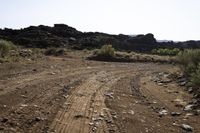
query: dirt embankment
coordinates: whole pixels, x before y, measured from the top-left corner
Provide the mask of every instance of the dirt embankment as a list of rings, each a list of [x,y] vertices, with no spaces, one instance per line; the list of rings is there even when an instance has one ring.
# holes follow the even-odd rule
[[[87,61],[80,59],[48,57],[40,61],[34,62],[30,62],[6,64],[1,64],[0,69],[0,132],[5,133],[25,133],[29,132],[34,133],[88,133],[92,132],[101,133],[144,133],[148,132],[153,133],[181,133],[191,130],[196,133],[200,132],[200,122],[199,115],[191,110],[188,105],[192,100],[192,96],[184,91],[184,87],[180,87],[177,83],[169,78],[170,74],[178,71],[177,66],[148,63],[109,63],[103,62]],[[161,82],[156,82],[160,79]]]

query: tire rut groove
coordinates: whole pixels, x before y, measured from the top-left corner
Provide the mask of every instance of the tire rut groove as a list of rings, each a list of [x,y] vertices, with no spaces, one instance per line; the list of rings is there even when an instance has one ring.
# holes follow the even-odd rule
[[[52,124],[50,132],[51,131],[53,131],[61,133],[64,132],[70,131],[70,133],[81,132],[87,132],[90,130],[91,132],[91,128],[88,126],[90,121],[89,118],[91,118],[91,114],[92,115],[88,109],[89,109],[91,105],[91,101],[95,96],[96,93],[98,93],[98,97],[101,96],[103,97],[104,95],[102,91],[101,92],[101,88],[107,84],[109,86],[115,82],[117,82],[113,79],[119,79],[115,77],[117,76],[115,75],[120,76],[116,74],[112,76],[111,73],[110,76],[112,77],[108,78],[111,79],[105,82],[107,83],[102,83],[98,81],[99,75],[102,72],[97,72],[99,73],[90,78],[84,83],[79,87],[75,89],[75,91],[69,97],[66,102],[67,104],[70,102],[71,102],[70,107],[61,111],[59,111],[55,120]],[[127,70],[123,70],[125,71],[116,72],[121,73],[121,75],[124,75]],[[102,77],[100,75],[100,79],[107,77],[106,74]],[[104,102],[104,100],[99,103],[101,104],[105,103]],[[111,80],[113,83],[108,84]],[[77,94],[79,95],[79,94],[83,96],[77,96]],[[99,130],[98,130],[97,132],[103,132]],[[105,105],[101,105],[99,106],[104,106],[105,108]],[[78,126],[79,127],[74,127],[74,126]],[[126,73],[130,73],[130,71]],[[101,99],[103,98],[98,98]],[[79,119],[80,116],[80,121]]]

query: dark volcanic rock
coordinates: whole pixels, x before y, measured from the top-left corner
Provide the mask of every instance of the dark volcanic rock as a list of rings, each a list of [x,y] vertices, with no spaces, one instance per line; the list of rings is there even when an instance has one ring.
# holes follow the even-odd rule
[[[200,42],[195,41],[181,42],[176,43],[172,42],[160,42],[158,43],[154,37],[154,35],[150,33],[145,35],[130,36],[121,34],[117,35],[112,35],[103,33],[95,32],[89,32],[83,33],[79,31],[74,28],[64,24],[55,24],[53,27],[41,25],[37,26],[31,26],[23,29],[15,30],[6,28],[2,30],[1,28],[0,31],[0,38],[12,41],[17,44],[26,47],[37,47],[41,48],[54,47],[71,47],[77,49],[85,49],[85,48],[89,49],[98,48],[106,44],[112,44],[114,48],[121,50],[126,50],[149,51],[156,48],[175,48],[173,47],[182,48],[199,48],[200,46]]]

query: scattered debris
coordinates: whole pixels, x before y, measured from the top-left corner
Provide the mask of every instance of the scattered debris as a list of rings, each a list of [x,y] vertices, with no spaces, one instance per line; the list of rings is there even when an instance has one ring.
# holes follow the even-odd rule
[[[185,86],[187,82],[185,81],[181,82],[178,84],[181,86]]]
[[[143,123],[145,123],[145,120],[141,119],[140,121]]]
[[[162,86],[164,84],[162,83],[158,83],[159,86]]]
[[[8,118],[0,118],[0,122],[5,123],[8,121]]]
[[[37,108],[39,107],[39,106],[35,104],[36,105],[32,105]]]
[[[157,74],[156,75],[151,77],[151,80],[155,82],[160,86],[164,85],[168,83],[172,82],[172,79],[170,79],[171,74],[167,72],[161,72]]]
[[[84,117],[83,114],[77,114],[73,117],[77,118],[81,118]]]
[[[192,110],[194,105],[190,104],[186,106],[185,106],[183,110],[186,111],[191,111]]]
[[[171,115],[174,116],[180,116],[182,114],[178,112],[171,112]]]
[[[23,98],[29,98],[27,96],[23,95],[20,96]]]
[[[90,122],[89,125],[92,126],[95,124],[92,122]]]
[[[57,73],[52,72],[49,74],[54,75]]]
[[[101,117],[105,117],[104,113],[102,111],[99,116]]]
[[[113,99],[114,99],[114,98],[113,94],[115,94],[111,92],[111,93],[104,94],[107,96]]]
[[[182,124],[181,127],[183,130],[188,131],[192,131],[193,129],[190,125],[184,124]]]
[[[145,128],[145,132],[148,133],[149,132],[148,128]]]
[[[130,110],[129,113],[133,115],[136,113],[132,110]]]
[[[176,103],[175,106],[178,107],[182,107],[186,106],[187,103],[185,102],[181,99],[176,99],[173,101],[171,101]]]
[[[194,93],[194,97],[200,99],[200,93],[198,94],[199,93],[195,94]]]
[[[21,108],[29,106],[26,104],[21,104],[20,106]]]
[[[116,116],[118,115],[116,115],[111,116],[115,119],[119,118]]]
[[[87,69],[91,69],[93,67],[88,66]]]
[[[65,85],[64,84],[63,91],[66,92],[69,90],[69,86]]]
[[[159,116],[161,117],[165,115],[167,115],[168,111],[167,110],[163,110],[159,112]]]
[[[63,96],[66,100],[69,96],[70,95],[63,95]]]
[[[175,126],[180,126],[175,122],[174,121],[172,125]]]
[[[192,93],[193,92],[193,88],[191,87],[189,87],[188,90],[189,93]]]
[[[98,128],[94,126],[92,129],[92,131],[96,131],[97,129]]]
[[[160,108],[155,106],[150,106],[150,107],[154,112],[159,113],[160,112]]]
[[[35,121],[40,122],[38,121],[44,120],[44,119],[40,117],[36,117],[35,120]]]
[[[192,113],[188,113],[187,112],[186,117],[195,115]]]
[[[198,110],[196,110],[196,115],[200,115],[200,109]]]
[[[154,101],[151,103],[155,104],[158,102]]]

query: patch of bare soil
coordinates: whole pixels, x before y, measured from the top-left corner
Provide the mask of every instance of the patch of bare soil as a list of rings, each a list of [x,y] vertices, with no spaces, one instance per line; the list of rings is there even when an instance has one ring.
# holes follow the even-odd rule
[[[79,58],[55,57],[47,57],[37,61],[26,61],[19,63],[9,63],[1,64],[0,69],[0,132],[5,133],[93,133],[146,133],[144,132],[157,133],[186,132],[191,130],[196,133],[200,132],[199,126],[200,122],[199,115],[191,110],[189,106],[193,97],[174,81],[169,79],[167,75],[178,71],[177,66],[151,63],[115,63],[88,61]],[[162,80],[158,78],[163,77]]]

